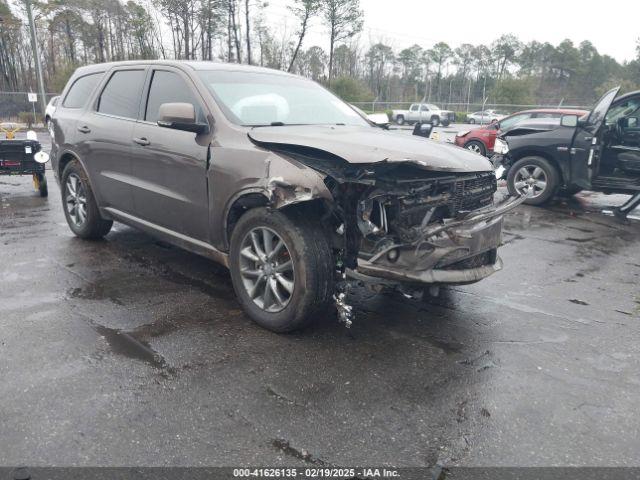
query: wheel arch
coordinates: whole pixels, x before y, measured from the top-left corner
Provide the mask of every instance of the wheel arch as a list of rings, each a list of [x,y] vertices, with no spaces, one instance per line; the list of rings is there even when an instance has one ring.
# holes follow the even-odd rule
[[[58,166],[56,174],[61,181],[62,179],[62,174],[65,168],[71,161],[76,160],[82,165],[82,167],[86,169],[84,165],[80,159],[74,154],[70,152],[63,153],[58,161]]]
[[[250,210],[261,207],[268,207],[285,212],[290,212],[298,210],[304,210],[310,212],[316,212],[320,215],[324,214],[327,208],[326,203],[322,198],[316,197],[298,199],[282,204],[276,203],[268,190],[259,188],[253,188],[241,192],[231,199],[228,206],[225,210],[224,221],[224,233],[223,238],[225,251],[228,251],[230,247],[230,240],[234,229],[241,217]]]
[[[57,168],[55,172],[56,175],[62,190],[62,176],[65,168],[71,161],[76,160],[80,165],[86,174],[87,180],[92,191],[95,197],[98,204],[101,204],[101,197],[100,192],[96,189],[92,179],[87,168],[85,164],[79,156],[74,153],[69,151],[65,151],[59,158],[57,164]]]

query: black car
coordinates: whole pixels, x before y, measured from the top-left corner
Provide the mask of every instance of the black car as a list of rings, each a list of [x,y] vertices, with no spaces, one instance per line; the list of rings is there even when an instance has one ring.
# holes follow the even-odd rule
[[[501,138],[508,144],[493,159],[494,165],[504,167],[502,178],[506,178],[510,194],[528,194],[526,204],[541,205],[553,198],[557,193],[574,194],[583,189],[607,193],[640,194],[640,90],[618,97],[619,87],[606,92],[588,116],[580,118],[575,115],[564,115],[556,128],[546,129],[516,128],[506,133]]]

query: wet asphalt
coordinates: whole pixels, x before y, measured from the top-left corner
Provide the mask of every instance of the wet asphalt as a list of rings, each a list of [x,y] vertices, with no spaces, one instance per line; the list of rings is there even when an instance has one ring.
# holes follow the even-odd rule
[[[506,218],[502,271],[476,285],[446,289],[439,298],[420,301],[358,289],[355,296],[356,319],[350,331],[338,324],[332,312],[309,330],[289,335],[276,335],[253,325],[236,303],[227,272],[208,260],[156,241],[151,237],[117,223],[104,241],[86,242],[73,237],[65,222],[58,188],[49,170],[50,198],[40,199],[27,177],[0,177],[0,465],[206,465],[210,466],[309,465],[498,465],[519,466],[546,465],[640,466],[640,415],[640,218],[624,225],[601,212],[604,207],[621,204],[626,197],[584,193],[546,208],[521,207]]]

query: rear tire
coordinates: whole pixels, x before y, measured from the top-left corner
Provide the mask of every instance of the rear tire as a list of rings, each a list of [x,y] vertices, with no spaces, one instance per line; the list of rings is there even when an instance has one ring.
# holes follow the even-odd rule
[[[433,126],[436,127],[440,124],[440,118],[437,116],[433,116],[430,121]]]
[[[471,118],[469,120],[469,124],[475,124],[475,119]]]
[[[290,332],[305,327],[321,312],[326,312],[332,297],[335,267],[332,252],[327,238],[317,222],[297,210],[283,211],[270,211],[265,208],[255,208],[244,214],[239,220],[231,235],[229,263],[233,285],[239,302],[246,313],[260,326],[278,333]],[[262,252],[274,251],[280,240],[285,244],[278,253],[266,261]],[[290,259],[291,269],[285,270],[286,258]],[[286,272],[286,279],[278,276]]]
[[[87,175],[82,166],[77,160],[72,160],[66,166],[61,177],[61,191],[64,213],[70,228],[75,235],[84,239],[98,239],[104,237],[111,229],[114,221],[103,219],[100,215],[95,197],[92,191]]]
[[[543,157],[535,156],[521,158],[510,167],[507,178],[507,185],[510,195],[517,195],[526,194],[529,188],[533,188],[535,196],[526,199],[524,203],[531,205],[543,205],[552,199],[558,190],[560,182],[560,176],[555,166]]]
[[[396,118],[396,124],[399,125],[403,125],[405,123],[405,119],[403,115],[398,115]]]
[[[441,122],[443,127],[448,127],[450,124],[451,123],[450,120],[446,119],[445,120],[441,120],[443,121]]]

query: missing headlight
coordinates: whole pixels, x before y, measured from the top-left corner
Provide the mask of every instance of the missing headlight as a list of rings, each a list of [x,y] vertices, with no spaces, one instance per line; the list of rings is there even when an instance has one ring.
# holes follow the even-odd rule
[[[386,209],[384,204],[378,200],[370,199],[359,201],[357,214],[358,218],[358,226],[361,232],[365,236],[372,235],[384,235],[388,233],[388,225]]]

